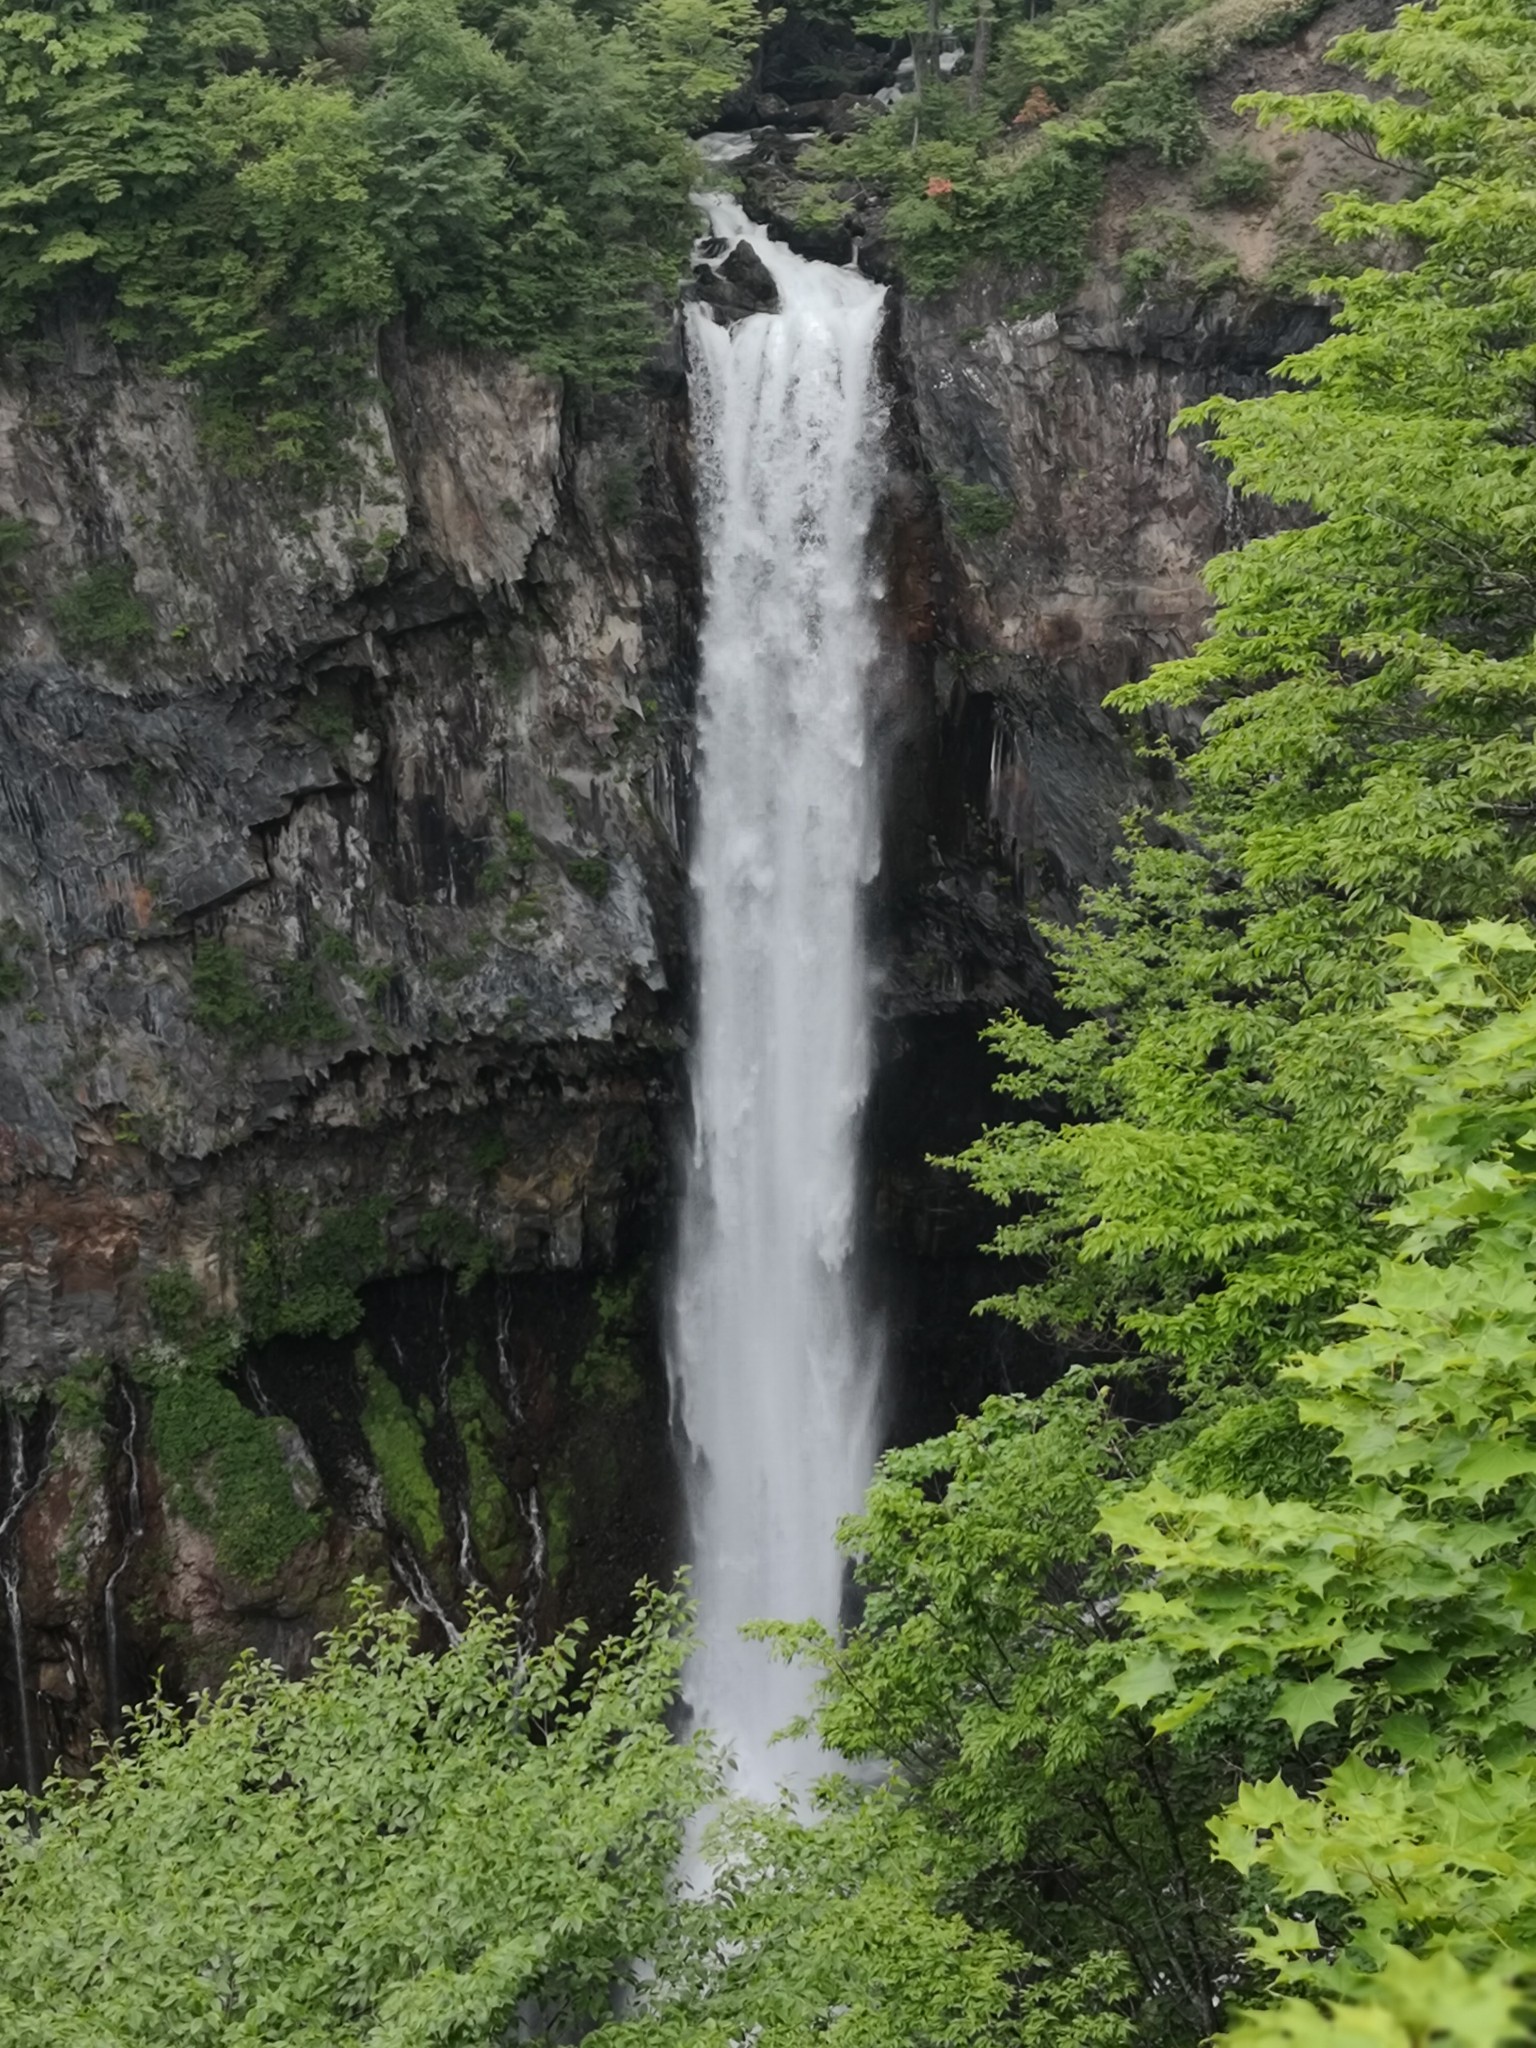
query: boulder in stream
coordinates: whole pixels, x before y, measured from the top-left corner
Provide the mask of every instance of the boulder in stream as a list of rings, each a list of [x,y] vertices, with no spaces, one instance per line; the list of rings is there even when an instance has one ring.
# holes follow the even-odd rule
[[[759,312],[777,312],[780,307],[779,291],[764,261],[749,242],[739,241],[718,266],[701,264],[695,267],[695,296],[712,308],[725,325]]]

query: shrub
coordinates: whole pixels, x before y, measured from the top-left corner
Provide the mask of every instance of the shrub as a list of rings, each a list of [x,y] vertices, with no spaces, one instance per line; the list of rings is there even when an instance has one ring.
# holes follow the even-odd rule
[[[52,1382],[49,1389],[65,1427],[73,1430],[96,1432],[104,1426],[111,1375],[105,1362],[99,1355],[89,1354],[73,1360],[63,1375]]]
[[[1282,298],[1316,298],[1318,281],[1325,276],[1339,276],[1352,268],[1340,250],[1329,244],[1313,230],[1292,231],[1286,234],[1276,255],[1263,278],[1264,287]]]
[[[196,948],[190,973],[194,1019],[205,1028],[249,1045],[260,1044],[266,1018],[265,1008],[251,980],[249,967],[243,952],[225,943],[203,943]]]
[[[485,901],[498,897],[515,881],[519,881],[538,858],[539,848],[523,814],[516,811],[507,811],[502,822],[502,844],[485,862],[475,879],[476,898]]]
[[[1132,304],[1151,299],[1197,298],[1236,286],[1243,278],[1237,255],[1186,217],[1168,208],[1150,207],[1133,216],[1128,226],[1143,238],[1120,259],[1120,277]]]
[[[365,1345],[355,1355],[363,1397],[361,1422],[384,1493],[388,1511],[410,1538],[423,1558],[428,1558],[444,1544],[445,1535],[440,1498],[425,1461],[423,1424],[386,1371],[379,1366]]]
[[[496,1247],[477,1228],[470,1218],[450,1207],[427,1209],[421,1217],[417,1232],[417,1241],[423,1255],[431,1262],[457,1274],[458,1291],[466,1295],[494,1266]]]
[[[1216,69],[1241,45],[1281,42],[1319,15],[1326,0],[1213,0],[1213,3],[1161,29],[1156,39],[1161,49],[1205,76]]]
[[[532,864],[538,858],[538,846],[523,814],[518,811],[507,811],[504,822],[506,847],[509,858],[515,865],[524,866]]]
[[[358,1291],[364,1283],[389,1269],[388,1202],[383,1196],[325,1211],[313,1232],[303,1229],[302,1199],[281,1191],[254,1196],[247,1213],[241,1277],[241,1308],[252,1340],[260,1343],[278,1336],[322,1335],[338,1339],[356,1328],[363,1315]]]
[[[272,1043],[296,1050],[305,1046],[332,1043],[345,1035],[346,1026],[317,987],[315,960],[304,958],[279,963],[272,993],[264,997],[255,985],[247,959],[239,949],[222,942],[206,942],[197,947],[191,970],[194,1019],[207,1029],[229,1038],[247,1052]]]
[[[1197,185],[1196,196],[1200,206],[1210,209],[1227,207],[1254,208],[1267,204],[1273,196],[1276,181],[1274,172],[1264,160],[1246,147],[1240,145],[1217,153]]]
[[[294,1051],[305,1046],[333,1043],[347,1035],[344,1023],[317,987],[317,968],[315,960],[305,958],[280,962],[276,972],[276,1001],[268,1012],[271,1033],[276,1042]]]
[[[87,572],[54,600],[51,611],[62,650],[71,657],[132,658],[154,636],[153,620],[133,590],[133,572],[125,564],[104,564]]]
[[[939,478],[940,491],[949,515],[949,522],[955,534],[962,539],[981,539],[995,536],[1010,527],[1016,507],[1013,500],[984,483],[970,484],[949,475]]]
[[[1073,108],[1120,69],[1130,49],[1147,33],[1149,10],[1145,0],[1094,0],[1094,4],[1058,5],[1028,21],[1006,29],[999,40],[997,75],[1005,106],[1041,110],[1041,101]]]
[[[606,860],[597,856],[585,856],[573,859],[566,864],[565,872],[575,886],[596,901],[602,901],[607,895],[610,884],[610,867]]]
[[[146,1287],[151,1316],[163,1344],[135,1360],[135,1376],[152,1391],[151,1443],[175,1513],[211,1537],[220,1563],[251,1584],[270,1580],[317,1522],[298,1504],[284,1457],[279,1423],[247,1409],[225,1379],[239,1358],[242,1333],[232,1317],[213,1314],[193,1274],[182,1268],[165,1268],[151,1276]]]
[[[1188,68],[1162,50],[1152,49],[1132,53],[1123,76],[1108,81],[1084,108],[1088,119],[1104,128],[1106,144],[1116,152],[1138,150],[1150,154],[1161,166],[1176,167],[1196,161],[1206,147],[1205,129]]]
[[[350,701],[345,692],[332,692],[307,698],[298,705],[297,722],[333,753],[343,751],[351,744],[356,729]]]
[[[28,552],[35,546],[38,538],[37,529],[31,521],[25,518],[0,517],[0,576],[15,569]]]
[[[147,1279],[145,1290],[152,1324],[172,1352],[172,1374],[185,1370],[207,1377],[217,1377],[231,1370],[238,1358],[241,1340],[238,1327],[231,1317],[212,1314],[203,1290],[190,1271],[181,1267],[162,1267]],[[151,1385],[159,1383],[160,1368],[145,1366],[141,1360],[141,1373]]]
[[[632,1407],[644,1390],[634,1358],[640,1329],[640,1275],[635,1275],[625,1282],[599,1280],[592,1294],[597,1316],[597,1330],[573,1371],[573,1386],[579,1398],[610,1408]]]
[[[852,187],[886,203],[885,223],[907,285],[919,297],[947,291],[972,267],[990,262],[1027,273],[1021,304],[1032,311],[1063,303],[1082,282],[1107,168],[1116,158],[1139,152],[1170,168],[1196,163],[1209,144],[1195,87],[1242,44],[1281,39],[1316,15],[1323,0],[1214,0],[1202,7],[1185,0],[1059,0],[1047,11],[1001,30],[992,73],[992,108],[984,114],[969,107],[969,84],[935,84],[923,92],[918,137],[908,117],[874,119],[849,138],[810,146],[799,158],[799,173],[814,180],[797,205],[806,223],[846,215]],[[1257,184],[1240,193],[1241,169],[1216,171],[1217,204],[1257,203]]]
[[[241,1579],[256,1585],[270,1580],[317,1525],[314,1517],[299,1506],[282,1452],[279,1423],[247,1409],[233,1390],[221,1381],[190,1372],[174,1378],[163,1378],[153,1394],[152,1437],[156,1458],[176,1512],[211,1536],[220,1562]]]
[[[470,1149],[470,1162],[473,1172],[480,1177],[491,1177],[505,1164],[510,1153],[505,1136],[500,1130],[492,1129],[484,1133],[474,1141]]]

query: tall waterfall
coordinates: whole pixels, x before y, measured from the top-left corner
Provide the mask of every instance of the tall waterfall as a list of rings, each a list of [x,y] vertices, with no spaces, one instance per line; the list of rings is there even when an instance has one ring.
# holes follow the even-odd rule
[[[772,1734],[807,1706],[807,1682],[738,1632],[757,1618],[837,1620],[842,1578],[834,1524],[859,1504],[875,1450],[876,1341],[860,1313],[852,1272],[857,1124],[868,1081],[868,972],[861,932],[861,892],[878,862],[867,705],[876,637],[866,556],[881,421],[874,363],[884,290],[853,272],[803,260],[774,242],[727,201],[709,202],[712,229],[728,245],[748,240],[773,277],[782,308],[720,327],[698,306],[689,309],[690,378],[702,496],[705,579],[698,818],[691,872],[699,920],[699,1021],[692,1077],[695,1140],[684,1205],[670,1348],[673,1385],[690,1451],[686,1480],[701,1641],[685,1684],[693,1711],[735,1750],[740,1790],[759,1796],[817,1773],[814,1745],[769,1747]]]

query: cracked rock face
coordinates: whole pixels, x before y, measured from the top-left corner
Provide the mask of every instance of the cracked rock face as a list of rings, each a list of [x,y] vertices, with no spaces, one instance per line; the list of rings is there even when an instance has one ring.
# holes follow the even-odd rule
[[[407,1128],[427,1109],[487,1100],[579,1042],[654,1063],[668,1033],[660,1002],[681,917],[677,815],[696,586],[678,389],[659,382],[637,406],[578,414],[554,383],[498,358],[386,351],[381,401],[360,417],[338,481],[304,499],[222,478],[200,449],[188,393],[134,373],[77,338],[71,362],[0,387],[0,517],[29,521],[35,538],[11,574],[0,689],[0,1221],[0,1389],[47,1376],[90,1351],[119,1360],[143,1334],[135,1287],[142,1268],[177,1260],[218,1190],[243,1182],[303,1132]],[[132,570],[132,601],[155,635],[119,644],[70,632],[72,598],[100,564]],[[553,1233],[580,1242],[582,1191]],[[509,1212],[498,1233],[512,1243],[523,1221]]]
[[[541,1630],[580,1612],[619,1626],[636,1575],[668,1568],[673,1516],[652,1254],[675,1104],[684,889],[680,843],[698,590],[681,363],[663,353],[639,391],[584,404],[506,359],[385,346],[377,401],[357,415],[330,480],[305,492],[223,477],[200,444],[191,396],[68,331],[55,363],[0,378],[0,533],[25,537],[0,575],[0,1435],[0,1566],[18,1576],[24,1640],[0,1662],[0,1783],[23,1776],[28,1756],[87,1755],[90,1735],[163,1667],[173,1688],[214,1682],[243,1644],[299,1670],[356,1572],[397,1577],[420,1607],[449,1609],[477,1578],[516,1598]],[[351,1327],[282,1318],[233,1375],[218,1436],[165,1465],[155,1276],[180,1276],[208,1318],[242,1312],[260,1271],[358,1217],[376,1229]],[[270,1422],[304,1539],[255,1581],[242,1575],[219,1499],[242,1407]],[[90,1385],[99,1415],[70,1408],[67,1387]]]
[[[940,302],[908,302],[901,317],[918,434],[936,489],[953,575],[946,583],[948,645],[939,663],[938,688],[987,760],[975,796],[1030,905],[1052,918],[1071,916],[1080,887],[1103,878],[1125,814],[1137,804],[1172,797],[1132,755],[1133,731],[1102,705],[1108,692],[1193,647],[1209,606],[1201,572],[1211,557],[1276,524],[1266,501],[1237,499],[1193,432],[1171,433],[1180,410],[1215,392],[1244,397],[1262,389],[1268,365],[1322,337],[1326,316],[1310,306],[1223,303],[1127,315],[1106,290],[1057,315],[1010,317],[1008,281],[994,278]]]

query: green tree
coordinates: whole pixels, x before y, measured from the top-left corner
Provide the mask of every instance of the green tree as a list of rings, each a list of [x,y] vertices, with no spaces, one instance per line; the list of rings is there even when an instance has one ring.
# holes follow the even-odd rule
[[[1217,2025],[1237,1946],[1230,1924],[1237,1885],[1208,1862],[1203,1824],[1235,1784],[1235,1767],[1214,1748],[1177,1753],[1155,1741],[1145,1719],[1118,1711],[1109,1686],[1121,1666],[1122,1594],[1133,1584],[1096,1527],[1106,1492],[1136,1474],[1137,1440],[1090,1394],[1069,1385],[1042,1402],[996,1398],[944,1438],[885,1455],[861,1513],[841,1531],[867,1600],[860,1624],[840,1643],[815,1626],[771,1630],[784,1647],[821,1663],[817,1727],[829,1747],[858,1768],[891,1767],[887,1800],[934,1860],[936,1895],[971,1926],[1014,1944],[1020,1984],[1074,1986],[1065,2007],[1108,2042],[1197,2044]]]
[[[749,0],[638,0],[626,18],[604,27],[562,0],[477,8],[455,0],[173,1],[149,11],[111,0],[61,0],[55,6],[0,14],[0,336],[23,336],[62,292],[104,311],[112,334],[170,372],[197,377],[213,444],[231,469],[341,460],[346,402],[365,390],[380,323],[400,313],[441,340],[510,349],[540,367],[605,382],[628,376],[656,339],[658,293],[675,278],[693,228],[688,192],[696,170],[684,129],[741,69],[758,24]]]
[[[1127,710],[1197,702],[1211,706],[1186,771],[1190,808],[1132,837],[1122,883],[1087,898],[1080,926],[1057,936],[1065,1000],[1086,1019],[1060,1043],[1016,1019],[998,1025],[993,1040],[1014,1066],[1003,1088],[1053,1112],[988,1133],[963,1161],[988,1194],[1032,1207],[998,1234],[997,1249],[1044,1259],[1042,1279],[995,1305],[1027,1322],[1049,1321],[1099,1357],[1130,1354],[1193,1392],[1261,1379],[1360,1287],[1377,1251],[1402,1087],[1376,1060],[1394,960],[1384,940],[1408,918],[1522,915],[1536,877],[1532,759],[1536,690],[1528,532],[1536,515],[1530,396],[1536,335],[1536,214],[1530,94],[1536,23],[1519,0],[1449,0],[1431,14],[1412,7],[1383,35],[1346,37],[1335,54],[1374,75],[1397,75],[1413,98],[1264,100],[1264,116],[1355,135],[1363,148],[1423,166],[1426,188],[1392,205],[1337,199],[1323,222],[1339,238],[1379,240],[1411,261],[1337,280],[1335,332],[1318,348],[1281,366],[1286,384],[1270,396],[1197,408],[1238,483],[1312,515],[1211,564],[1217,615],[1201,648],[1118,695]]]
[[[748,2038],[776,2048],[1057,2048],[1064,2038],[1083,2048],[1129,2048],[1114,1966],[1093,1962],[1073,1971],[1051,1969],[1002,1934],[978,1930],[946,1900],[942,1843],[911,1805],[882,1795],[862,1798],[845,1787],[829,1787],[812,1825],[788,1810],[738,1804],[727,1808],[708,1837],[719,1871],[709,1891],[680,1906],[675,1939],[637,2024],[622,2030],[613,2048],[676,2043],[678,2048],[723,2048]]]
[[[1161,1700],[1158,1728],[1186,1731],[1236,1692],[1300,1744],[1313,1728],[1345,1730],[1349,1751],[1324,1772],[1250,1780],[1212,1828],[1218,1855],[1249,1879],[1265,1917],[1253,1950],[1282,1985],[1491,2044],[1529,2036],[1517,2019],[1517,1980],[1536,1963],[1536,1766],[1530,1747],[1536,1696],[1528,1645],[1536,1610],[1536,1406],[1532,1399],[1536,1313],[1536,1000],[1518,992],[1536,948],[1530,928],[1484,920],[1455,935],[1417,923],[1402,943],[1411,985],[1387,1006],[1392,1063],[1415,1097],[1394,1164],[1404,1190],[1389,1219],[1397,1244],[1379,1262],[1366,1295],[1337,1319],[1352,1333],[1285,1368],[1302,1424],[1329,1450],[1335,1482],[1320,1501],[1197,1489],[1175,1469],[1106,1507],[1102,1523],[1147,1575],[1123,1603],[1140,1635],[1116,1686],[1138,1709]],[[1294,2004],[1240,2032],[1242,2040],[1322,2042],[1333,2036]]]
[[[769,2048],[1055,2047],[1059,2021],[1082,2013],[1081,2048],[1127,2048],[1105,1970],[1045,1971],[1002,1934],[979,1932],[946,1906],[934,1840],[915,1813],[893,1799],[831,1792],[813,1825],[789,1810],[719,1802],[720,1773],[706,1737],[680,1744],[669,1730],[690,1623],[680,1596],[643,1588],[633,1632],[583,1658],[578,1628],[531,1658],[521,1650],[511,1616],[473,1605],[463,1637],[438,1659],[411,1650],[412,1620],[359,1586],[351,1621],[329,1639],[311,1675],[294,1683],[247,1655],[215,1699],[144,1707],[90,1780],[54,1779],[38,1803],[10,1794],[0,1807],[0,2029],[9,2048],[159,2048],[163,2042],[473,2048],[504,2040],[726,2045],[750,2034]],[[713,1881],[679,1882],[686,1823],[711,1800]]]
[[[217,1699],[199,1701],[190,1716],[158,1700],[134,1718],[129,1739],[84,1782],[55,1778],[36,1809],[10,1796],[0,1828],[0,2035],[15,2048],[157,2048],[176,2043],[483,2047],[524,2023],[528,2040],[565,2040],[606,2020],[616,1992],[664,1942],[683,1822],[717,1784],[707,1748],[674,1742],[666,1726],[687,1644],[687,1616],[676,1595],[644,1591],[633,1635],[598,1646],[578,1678],[576,1632],[525,1658],[510,1617],[479,1607],[459,1643],[438,1659],[411,1651],[412,1619],[359,1590],[353,1620],[330,1638],[311,1676],[292,1684],[252,1656],[241,1661]]]
[[[812,1826],[785,1808],[730,1804],[708,1832],[714,1881],[680,1904],[671,1946],[659,1961],[656,1990],[611,2048],[638,2048],[642,2042],[716,2048],[751,2037],[765,2048],[905,2048],[905,2044],[952,2044],[952,2048],[998,2048],[1016,2042],[1015,1946],[975,1930],[944,1907],[931,1841],[885,1800],[865,1801],[833,1795]],[[1114,2042],[1085,2042],[1085,2048],[1119,2048]]]
[[[1536,1956],[1528,1656],[1536,1443],[1530,1435],[1536,1241],[1531,1203],[1533,782],[1533,369],[1536,365],[1536,18],[1526,0],[1446,0],[1335,52],[1404,96],[1259,100],[1260,117],[1336,132],[1423,174],[1402,201],[1335,200],[1324,223],[1339,239],[1386,248],[1384,264],[1335,280],[1336,328],[1267,398],[1198,408],[1239,485],[1298,508],[1300,519],[1212,565],[1214,627],[1196,653],[1119,696],[1125,709],[1206,708],[1185,810],[1134,834],[1120,884],[1089,899],[1081,926],[1056,936],[1079,1025],[1059,1042],[1013,1018],[993,1034],[1033,1119],[989,1132],[965,1158],[979,1186],[1020,1209],[996,1245],[1038,1261],[1034,1281],[993,1305],[1072,1341],[1114,1388],[1139,1375],[1179,1394],[1185,1414],[1139,1439],[1148,1483],[1102,1490],[1100,1524],[1143,1583],[1122,1592],[1119,1703],[1187,1765],[1216,1748],[1243,1781],[1212,1829],[1252,1917],[1250,1958],[1286,1996],[1233,2031],[1252,2048],[1397,2048],[1529,2038],[1522,1993]]]

